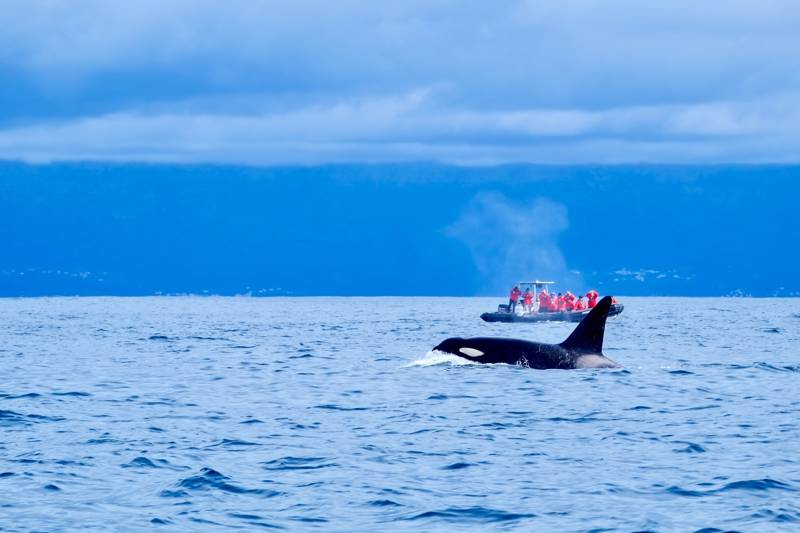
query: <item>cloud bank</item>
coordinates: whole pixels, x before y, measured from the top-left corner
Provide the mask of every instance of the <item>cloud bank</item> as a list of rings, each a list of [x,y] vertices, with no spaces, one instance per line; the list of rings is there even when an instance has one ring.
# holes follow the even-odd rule
[[[0,158],[34,161],[71,160],[112,160],[276,164],[309,164],[339,162],[437,161],[462,164],[663,162],[667,163],[798,162],[800,155],[800,4],[789,0],[646,3],[633,1],[605,2],[510,1],[499,4],[439,0],[375,3],[364,0],[279,2],[235,0],[222,4],[210,0],[120,3],[91,0],[81,2],[35,1],[0,5],[6,29],[0,35]]]

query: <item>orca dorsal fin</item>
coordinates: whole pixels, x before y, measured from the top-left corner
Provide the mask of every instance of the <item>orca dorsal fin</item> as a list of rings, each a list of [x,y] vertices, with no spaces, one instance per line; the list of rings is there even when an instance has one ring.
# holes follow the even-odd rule
[[[612,302],[612,296],[606,296],[600,300],[587,316],[583,319],[572,333],[565,341],[560,344],[564,349],[581,353],[594,354],[602,354],[602,348],[606,321]]]

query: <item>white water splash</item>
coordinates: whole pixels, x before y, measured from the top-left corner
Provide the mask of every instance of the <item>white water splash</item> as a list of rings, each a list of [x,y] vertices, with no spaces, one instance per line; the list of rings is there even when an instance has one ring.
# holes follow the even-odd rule
[[[424,367],[447,364],[459,366],[464,365],[474,365],[479,363],[465,359],[456,355],[436,350],[431,350],[423,357],[415,360],[403,366],[402,368],[417,367]]]

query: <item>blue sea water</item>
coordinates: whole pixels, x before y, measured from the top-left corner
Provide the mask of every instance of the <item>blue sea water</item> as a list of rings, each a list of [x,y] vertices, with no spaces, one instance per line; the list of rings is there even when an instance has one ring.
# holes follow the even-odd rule
[[[503,335],[559,343],[574,324],[485,324],[476,317],[499,302],[488,298],[279,298],[152,297],[0,299],[0,528],[7,531],[272,529],[342,531],[518,530],[523,531],[798,531],[800,517],[800,299],[627,298],[625,313],[608,321],[605,354],[625,366],[620,370],[539,371],[503,365],[473,365],[428,350],[447,336]]]

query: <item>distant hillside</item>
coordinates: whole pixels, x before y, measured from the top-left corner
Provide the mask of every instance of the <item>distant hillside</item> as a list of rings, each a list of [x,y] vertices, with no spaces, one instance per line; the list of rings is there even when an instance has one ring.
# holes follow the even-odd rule
[[[437,295],[498,294],[519,277],[553,277],[579,290],[593,286],[605,293],[636,295],[800,295],[797,242],[800,189],[800,167],[762,166],[683,167],[679,166],[518,166],[461,168],[426,165],[342,166],[277,168],[207,166],[62,164],[35,166],[2,162],[0,166],[0,295],[204,293],[231,294]]]

